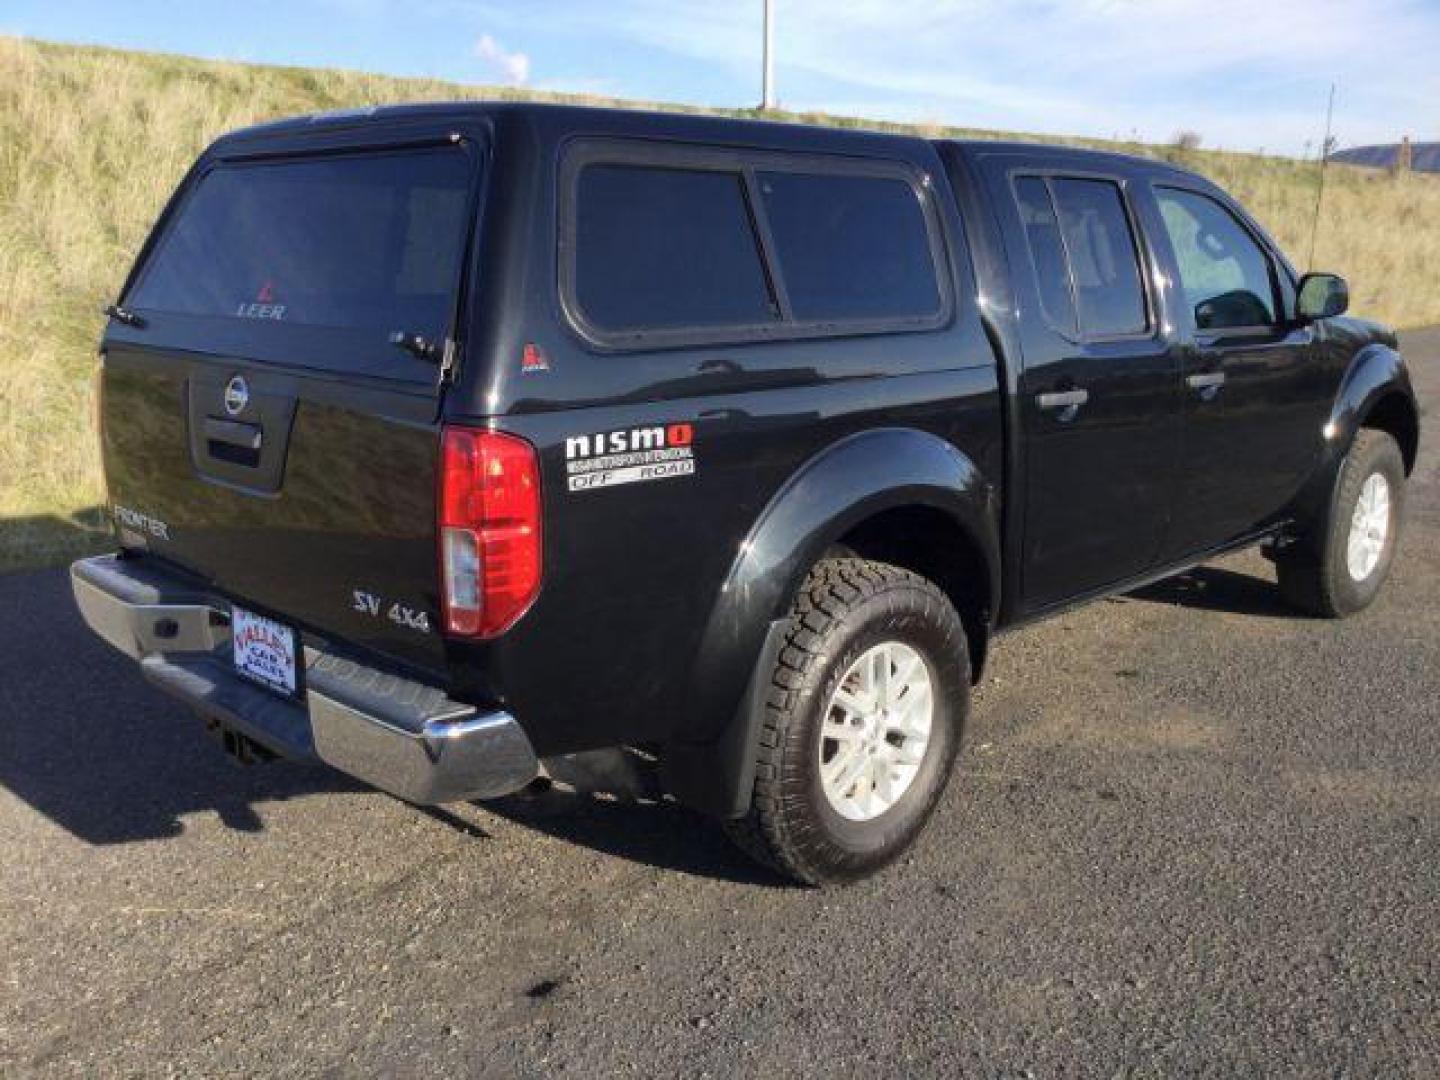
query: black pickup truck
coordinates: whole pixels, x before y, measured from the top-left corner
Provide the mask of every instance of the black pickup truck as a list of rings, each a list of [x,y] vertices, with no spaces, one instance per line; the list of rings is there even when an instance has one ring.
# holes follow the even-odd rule
[[[1077,149],[949,141],[742,121],[518,104],[393,107],[284,121],[227,135],[204,152],[165,211],[115,304],[102,344],[100,432],[119,552],[73,565],[74,594],[88,623],[157,685],[193,706],[238,756],[315,758],[416,804],[498,797],[593,756],[642,756],[669,797],[718,819],[756,856],[807,883],[851,881],[892,861],[924,826],[953,768],[974,682],[995,634],[1248,545],[1264,544],[1286,598],[1315,616],[1347,616],[1373,600],[1393,559],[1419,433],[1416,404],[1392,332],[1344,315],[1348,289],[1335,275],[1300,275],[1256,222],[1211,182],[1163,163]]]

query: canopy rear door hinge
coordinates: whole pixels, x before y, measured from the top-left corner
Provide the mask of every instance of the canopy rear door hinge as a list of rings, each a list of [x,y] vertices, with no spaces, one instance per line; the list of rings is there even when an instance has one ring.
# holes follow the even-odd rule
[[[458,346],[455,340],[447,337],[444,341],[439,362],[438,383],[442,386],[452,382],[458,359]]]

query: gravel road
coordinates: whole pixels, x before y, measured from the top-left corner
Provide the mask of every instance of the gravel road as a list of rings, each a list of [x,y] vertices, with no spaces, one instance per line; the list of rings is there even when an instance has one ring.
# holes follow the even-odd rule
[[[1373,610],[1341,625],[1296,618],[1279,606],[1269,565],[1250,553],[1003,639],[982,688],[958,773],[922,846],[891,873],[843,892],[795,890],[752,868],[700,819],[671,806],[636,806],[564,794],[425,813],[314,767],[235,768],[191,720],[82,629],[59,571],[0,579],[0,1074],[69,1074],[734,1075],[1173,1075],[1178,1073],[1435,1076],[1440,1068],[1440,461],[1432,430],[1411,490],[1410,522],[1391,585]],[[1440,401],[1440,331],[1405,341],[1423,399]]]

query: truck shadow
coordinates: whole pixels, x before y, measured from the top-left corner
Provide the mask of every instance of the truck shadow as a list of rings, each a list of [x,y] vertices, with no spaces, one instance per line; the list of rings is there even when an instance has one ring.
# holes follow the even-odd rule
[[[111,546],[108,518],[103,507],[93,506],[76,511],[68,516],[49,514],[0,518],[0,573],[23,569],[55,565],[72,559],[106,550]]]
[[[211,811],[232,829],[254,832],[263,828],[256,805],[321,792],[362,790],[361,785],[321,767],[283,762],[245,770],[233,764],[188,711],[170,702],[140,678],[132,663],[92,636],[75,611],[64,570],[0,576],[0,786],[81,840],[99,845],[165,838],[183,832],[183,816]]]
[[[540,795],[512,796],[477,804],[488,812],[546,836],[635,863],[699,877],[757,886],[792,887],[779,875],[750,860],[725,837],[718,825],[672,802],[638,802],[621,800],[557,787]]]
[[[252,833],[264,829],[259,805],[312,795],[372,790],[325,767],[284,761],[246,769],[234,764],[190,713],[145,683],[131,662],[94,637],[75,611],[64,569],[0,576],[0,787],[82,841],[99,846],[162,839],[182,834],[186,815],[213,813],[230,829]],[[534,831],[638,863],[700,876],[761,884],[780,884],[780,878],[752,864],[711,824],[672,803],[622,801],[557,788],[542,795],[485,802],[483,809]],[[441,807],[414,809],[471,837],[487,835],[466,820]]]
[[[1257,616],[1296,619],[1305,617],[1286,604],[1273,581],[1251,575],[1213,566],[1202,566],[1126,594],[1123,599],[1173,605],[1191,609]]]

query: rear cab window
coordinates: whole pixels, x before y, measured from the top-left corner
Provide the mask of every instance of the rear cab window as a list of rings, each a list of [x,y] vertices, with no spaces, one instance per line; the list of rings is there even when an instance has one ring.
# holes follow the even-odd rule
[[[468,247],[477,169],[474,155],[459,147],[219,163],[205,171],[185,194],[128,293],[126,304],[148,316],[168,343],[350,373],[433,381],[436,368],[391,345],[389,335],[400,331],[440,343],[452,330],[464,257]]]
[[[770,340],[935,328],[949,320],[951,289],[935,210],[921,178],[905,163],[790,154],[679,147],[638,147],[621,140],[584,140],[568,154],[562,173],[561,240],[561,295],[572,324],[593,344],[614,348],[674,347],[689,344]]]

